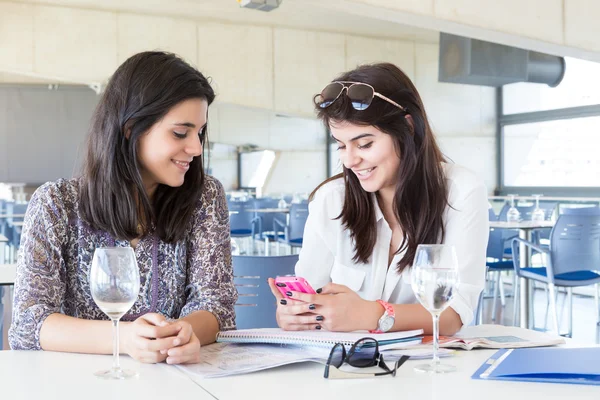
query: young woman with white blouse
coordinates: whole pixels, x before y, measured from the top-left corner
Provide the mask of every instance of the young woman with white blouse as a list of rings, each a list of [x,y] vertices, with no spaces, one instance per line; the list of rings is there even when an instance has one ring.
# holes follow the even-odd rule
[[[319,186],[312,195],[300,256],[296,268],[296,275],[305,278],[319,293],[314,295],[292,292],[292,300],[283,298],[270,278],[271,288],[278,301],[277,318],[279,325],[285,330],[311,330],[323,328],[332,331],[370,330],[374,332],[422,329],[429,334],[432,330],[431,314],[418,303],[410,284],[411,267],[418,244],[454,244],[458,258],[460,285],[449,307],[440,316],[440,334],[451,335],[472,321],[485,280],[485,258],[488,235],[488,204],[486,187],[472,171],[448,162],[438,147],[418,92],[408,77],[394,65],[385,63],[362,66],[341,75],[314,97],[319,118],[326,124],[338,146],[344,172],[329,179]]]

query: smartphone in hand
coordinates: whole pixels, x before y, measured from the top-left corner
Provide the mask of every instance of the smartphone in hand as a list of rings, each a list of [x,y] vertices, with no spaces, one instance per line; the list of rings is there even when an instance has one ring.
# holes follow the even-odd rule
[[[301,277],[287,276],[280,277],[275,277],[275,285],[281,294],[286,298],[290,299],[290,297],[286,295],[286,292],[292,291],[310,294],[316,294],[315,291],[305,279]]]

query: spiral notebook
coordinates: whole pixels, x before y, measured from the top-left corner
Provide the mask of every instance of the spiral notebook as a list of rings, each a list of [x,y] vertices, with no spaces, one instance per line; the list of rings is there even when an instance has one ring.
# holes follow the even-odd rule
[[[312,331],[287,331],[277,328],[263,328],[261,329],[252,329],[225,331],[217,333],[217,342],[232,343],[248,343],[281,344],[299,345],[319,347],[331,347],[337,343],[341,343],[347,346],[350,346],[360,339],[366,337],[371,337],[376,339],[380,347],[385,348],[385,346],[394,345],[401,343],[408,345],[420,343],[423,330],[403,331],[379,334],[371,333],[366,331],[344,332]]]

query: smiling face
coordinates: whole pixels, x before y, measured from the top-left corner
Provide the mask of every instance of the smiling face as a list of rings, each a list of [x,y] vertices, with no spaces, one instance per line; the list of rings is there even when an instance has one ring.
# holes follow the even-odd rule
[[[394,192],[396,187],[398,171],[400,160],[391,136],[382,132],[373,126],[364,126],[356,125],[346,122],[339,122],[331,121],[330,128],[332,136],[338,143],[340,160],[347,169],[356,175],[363,189],[368,192],[389,191]]]
[[[189,168],[192,160],[202,154],[202,144],[200,136],[204,131],[207,120],[208,102],[203,99],[188,99],[172,107],[166,115],[149,129],[139,140],[138,156],[141,167],[141,174],[147,193],[151,197],[159,183],[173,187],[178,187],[183,184],[185,175]]]

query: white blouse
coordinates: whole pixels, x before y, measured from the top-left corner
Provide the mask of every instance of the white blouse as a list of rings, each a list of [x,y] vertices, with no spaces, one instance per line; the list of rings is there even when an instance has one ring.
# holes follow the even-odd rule
[[[381,299],[393,304],[403,304],[418,303],[411,286],[411,268],[406,268],[400,275],[396,271],[396,265],[405,252],[395,255],[388,270],[388,261],[392,232],[373,194],[377,224],[377,240],[369,263],[355,263],[352,259],[355,253],[350,235],[343,227],[340,219],[334,219],[340,215],[344,201],[344,179],[337,179],[322,186],[309,205],[309,214],[304,233],[303,244],[295,271],[296,275],[305,278],[316,289],[330,282],[345,285],[367,300]],[[471,170],[452,164],[444,164],[444,170],[448,180],[449,202],[444,214],[445,236],[443,243],[455,245],[459,266],[459,287],[450,305],[459,315],[464,325],[471,324],[485,280],[486,251],[489,232],[487,191],[482,181]]]

